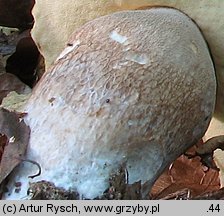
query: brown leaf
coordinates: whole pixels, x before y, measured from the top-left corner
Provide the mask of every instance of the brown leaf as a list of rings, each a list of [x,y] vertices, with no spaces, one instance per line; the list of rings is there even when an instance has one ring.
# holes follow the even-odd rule
[[[8,93],[12,91],[16,91],[17,93],[22,94],[28,91],[29,91],[29,87],[27,86],[18,79],[15,75],[8,73],[2,73],[4,74],[0,74],[0,105],[1,103],[3,98],[6,97]]]
[[[220,188],[219,172],[217,170],[209,169],[201,164],[199,156],[191,159],[188,159],[186,156],[182,155],[174,162],[170,168],[165,171],[157,181],[154,186],[152,190],[152,195],[153,199],[160,199],[169,195],[173,193],[177,193],[178,191],[189,190],[191,198],[192,197],[202,194],[202,193],[217,190]]]
[[[43,60],[41,57],[37,47],[32,38],[30,33],[30,29],[22,32],[14,32],[11,34],[7,35],[0,31],[0,59],[3,63],[0,63],[4,68],[0,67],[0,74],[5,72],[13,74],[19,78],[22,82],[28,85],[33,87],[37,80],[38,80],[39,72],[45,68],[38,68],[38,76],[37,73],[36,68],[39,61]]]
[[[24,156],[29,140],[30,134],[30,130],[28,126],[26,125],[22,119],[18,117],[16,113],[8,111],[8,110],[2,108],[1,110],[0,108],[0,133],[6,135],[8,140],[8,142],[5,147],[0,165],[0,185],[2,182],[12,171],[20,162],[19,158],[21,158]]]
[[[0,161],[1,163],[2,154],[3,156],[4,149],[6,145],[8,140],[7,138],[8,137],[2,134],[0,134]]]

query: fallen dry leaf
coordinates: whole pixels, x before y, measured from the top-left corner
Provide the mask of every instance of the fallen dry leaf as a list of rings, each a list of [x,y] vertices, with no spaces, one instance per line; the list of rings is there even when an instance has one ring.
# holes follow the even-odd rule
[[[0,161],[1,163],[2,154],[3,156],[4,149],[6,145],[8,140],[7,138],[8,137],[2,134],[0,134]]]
[[[8,111],[8,110],[1,108],[0,111],[0,133],[6,136],[7,136],[8,141],[4,148],[4,150],[1,161],[0,166],[0,185],[2,182],[12,171],[21,161],[20,158],[24,158],[23,157],[26,151],[29,140],[30,134],[30,130],[29,128],[24,122],[16,113]]]
[[[42,59],[40,55],[37,47],[32,38],[29,30],[21,32],[16,31],[8,35],[4,34],[0,29],[0,57],[1,62],[0,66],[2,65],[1,73],[7,72],[15,75],[24,83],[28,85],[33,87],[37,80],[39,75],[35,74],[37,73],[36,69],[37,65],[40,61]],[[44,70],[44,68],[38,68],[38,70]]]
[[[201,162],[199,157],[191,158],[193,159],[188,159],[186,156],[182,155],[170,166],[170,168],[165,171],[157,181],[153,187],[151,196],[155,199],[161,199],[173,193],[177,193],[179,191],[189,190],[189,198],[194,197],[206,192],[217,190],[220,188],[219,171],[212,169],[208,169],[207,167],[203,166]]]
[[[31,90],[31,89],[19,80],[15,75],[8,73],[2,73],[4,74],[0,74],[0,105],[4,97],[6,97],[9,92],[14,91],[15,91],[20,94],[24,94],[30,92]]]
[[[3,63],[3,58],[1,54],[0,56],[0,74],[4,73],[5,71],[5,69]]]

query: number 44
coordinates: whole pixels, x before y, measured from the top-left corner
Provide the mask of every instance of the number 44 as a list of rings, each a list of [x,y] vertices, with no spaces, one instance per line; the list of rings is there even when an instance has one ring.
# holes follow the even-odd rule
[[[211,204],[209,208],[209,211],[213,212],[217,211],[218,213],[220,211],[220,207],[219,204],[214,205],[216,204]]]

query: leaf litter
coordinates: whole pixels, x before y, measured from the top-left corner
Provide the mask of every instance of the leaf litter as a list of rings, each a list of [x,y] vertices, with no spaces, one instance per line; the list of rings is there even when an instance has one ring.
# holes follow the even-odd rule
[[[15,167],[19,165],[23,158],[26,152],[27,147],[29,142],[30,132],[30,128],[26,125],[24,121],[20,116],[22,116],[20,112],[19,116],[16,112],[11,112],[1,107],[0,112],[0,135],[1,133],[0,140],[0,150],[1,154],[0,163],[0,182],[1,188],[4,188],[4,184],[6,183],[7,178],[12,171],[13,171]],[[5,191],[0,191],[0,193],[2,192],[3,193]]]

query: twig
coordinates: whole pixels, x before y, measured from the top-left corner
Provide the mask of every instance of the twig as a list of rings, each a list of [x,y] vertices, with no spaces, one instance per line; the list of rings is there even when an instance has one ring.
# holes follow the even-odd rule
[[[217,191],[213,191],[202,194],[192,198],[190,199],[195,200],[224,200],[224,188],[222,188]]]
[[[29,176],[27,177],[32,179],[36,177],[41,175],[41,167],[39,163],[35,161],[29,159],[25,159],[17,157],[14,157],[17,159],[24,162],[28,162],[33,164],[37,166],[38,168],[38,173],[37,173],[33,175],[32,175]]]
[[[189,189],[185,188],[181,190],[179,190],[177,191],[167,195],[165,197],[159,198],[162,200],[189,200],[191,195],[191,191]],[[155,197],[154,199],[156,199]]]

